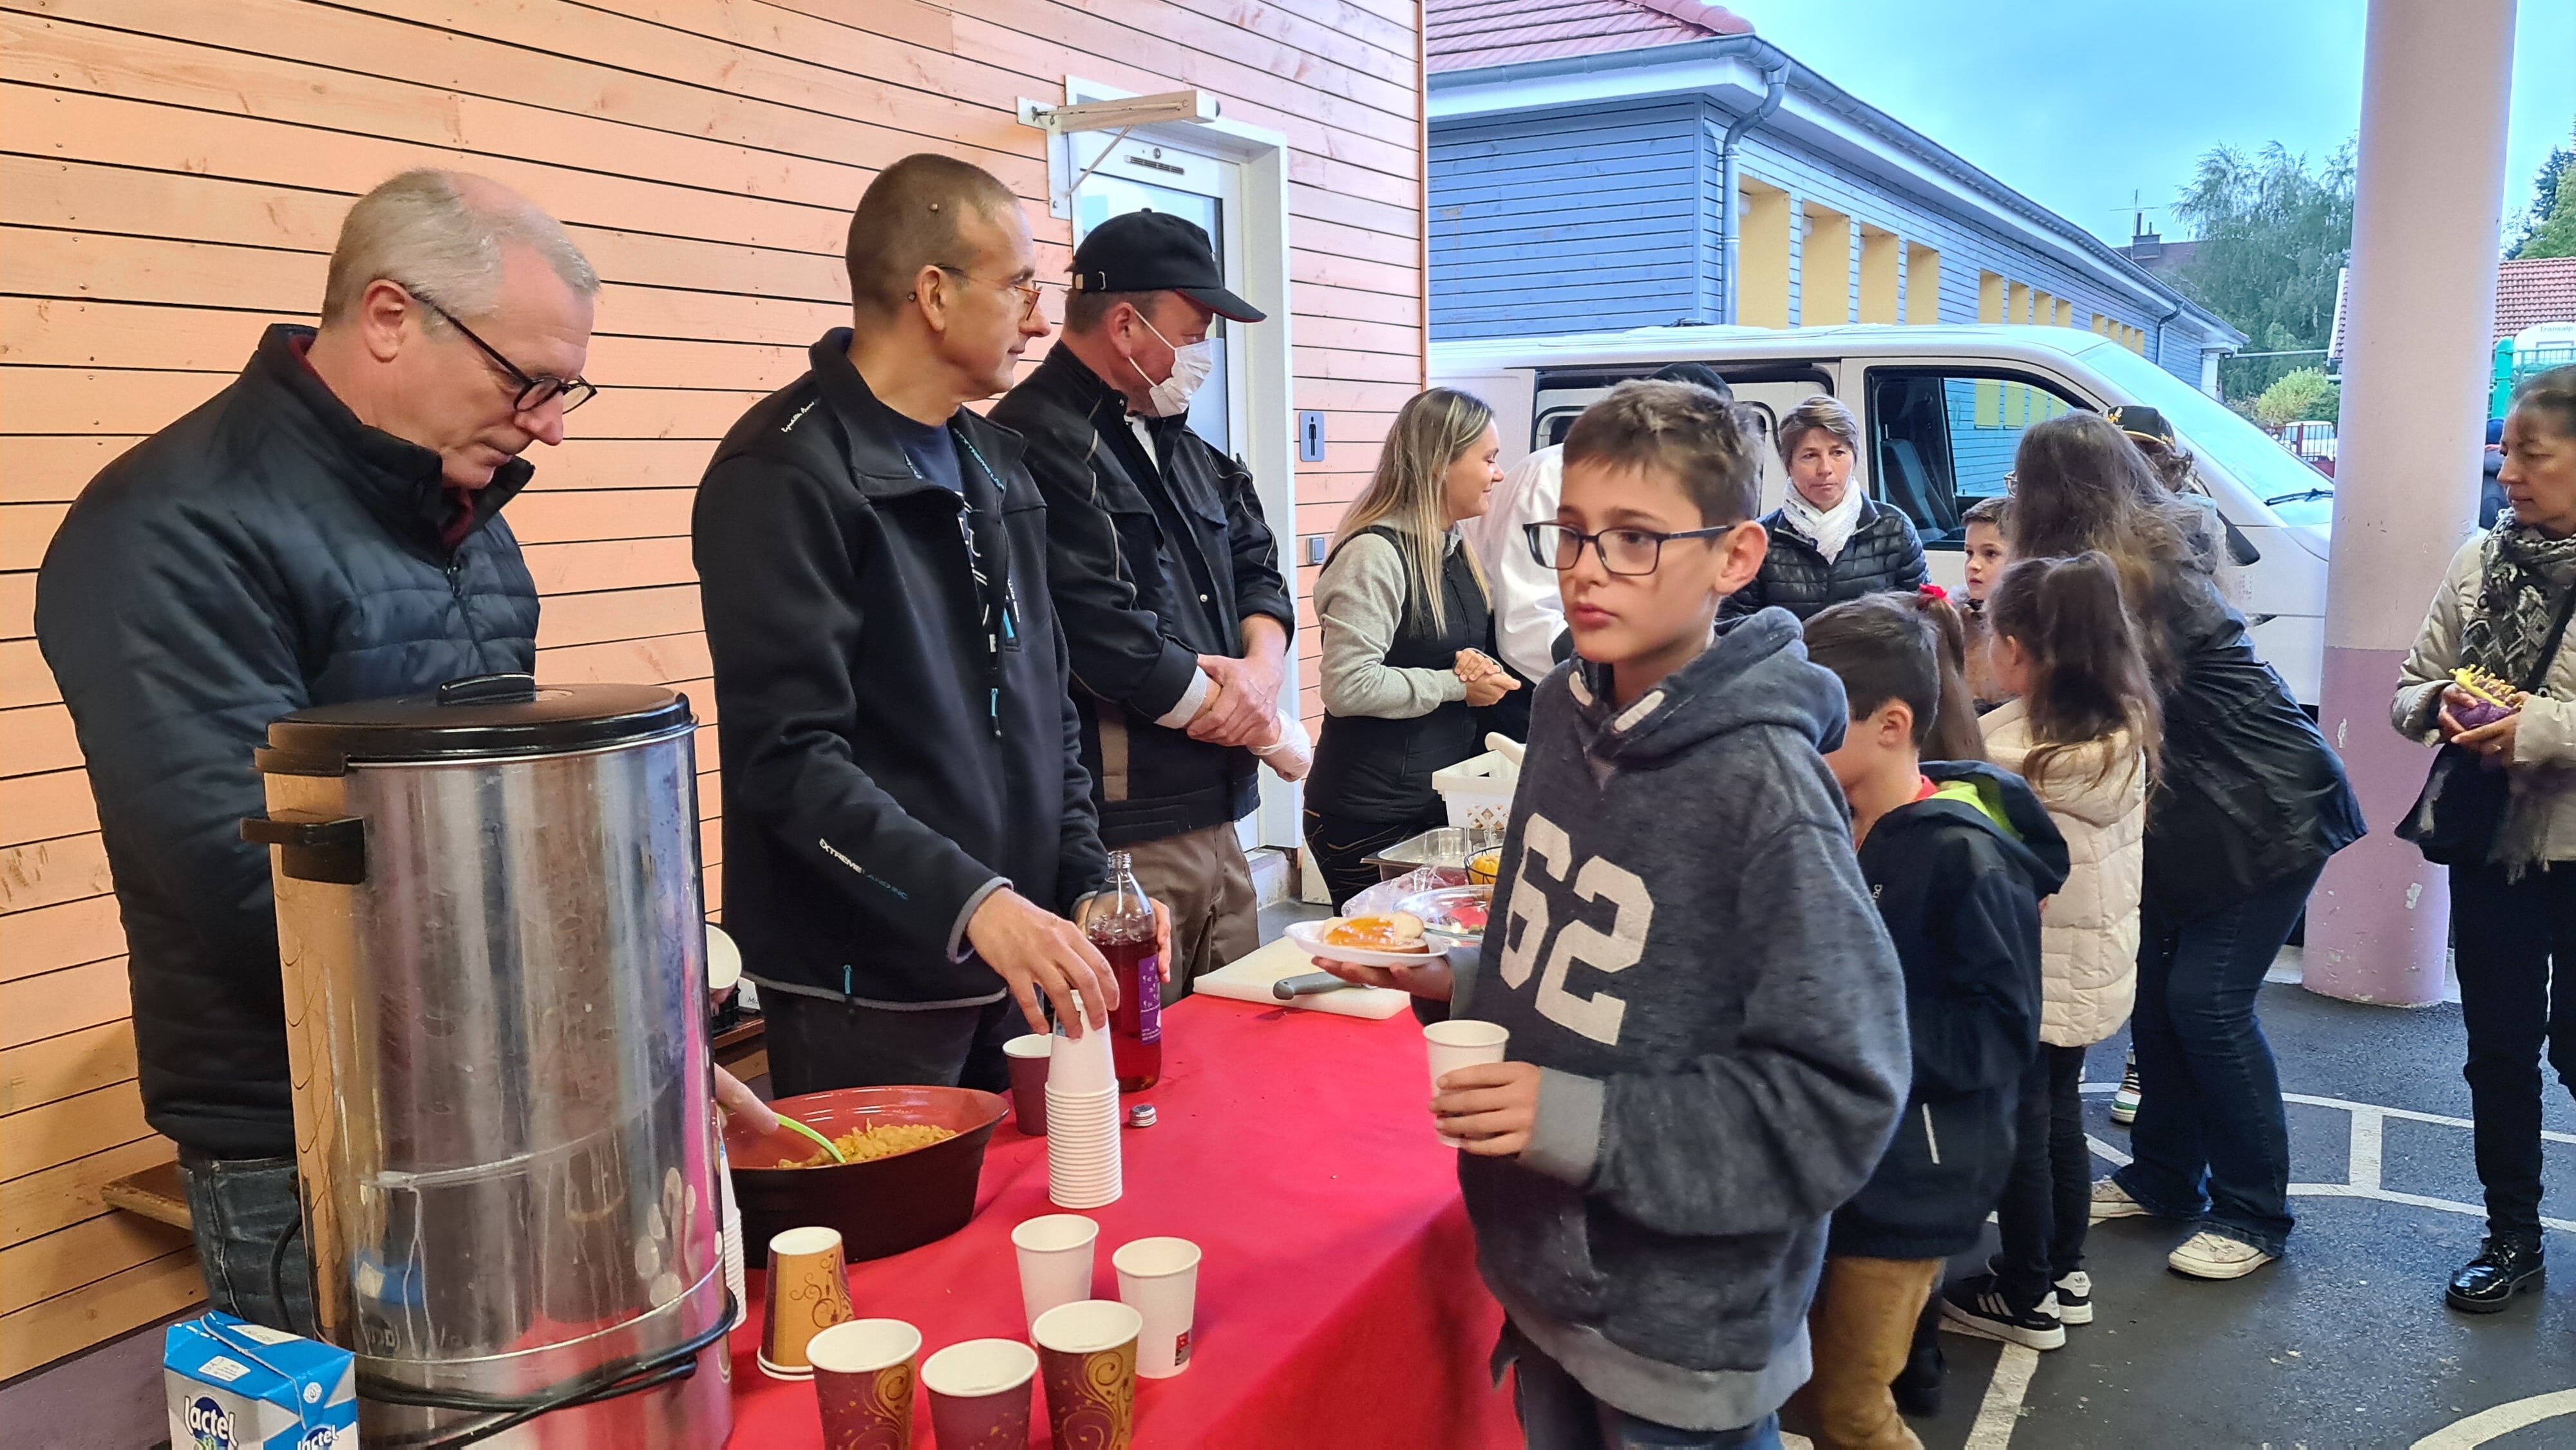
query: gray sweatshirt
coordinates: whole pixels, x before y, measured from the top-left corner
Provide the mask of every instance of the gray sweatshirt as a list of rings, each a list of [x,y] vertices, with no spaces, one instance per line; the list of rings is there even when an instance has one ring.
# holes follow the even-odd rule
[[[1543,1067],[1534,1139],[1517,1160],[1461,1155],[1460,1174],[1486,1280],[1522,1332],[1601,1400],[1659,1423],[1708,1431],[1743,1426],[1774,1410],[1808,1375],[1804,1318],[1823,1256],[1828,1217],[1870,1177],[1909,1091],[1910,1065],[1901,968],[1855,859],[1844,802],[1818,751],[1839,741],[1847,716],[1840,682],[1806,660],[1795,618],[1772,608],[1724,626],[1706,652],[1613,719],[1606,670],[1574,660],[1540,686],[1488,934],[1456,1013],[1510,1028],[1509,1058]]]

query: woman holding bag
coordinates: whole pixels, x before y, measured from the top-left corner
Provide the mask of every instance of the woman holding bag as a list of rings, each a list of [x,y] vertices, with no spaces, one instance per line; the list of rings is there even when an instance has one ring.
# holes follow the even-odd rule
[[[2435,780],[2401,832],[2449,867],[2456,962],[2469,1044],[2464,1075],[2472,1092],[2475,1158],[2486,1199],[2489,1227],[2483,1250],[2451,1278],[2445,1299],[2455,1310],[2497,1312],[2542,1280],[2542,1057],[2544,1047],[2562,1085],[2576,1091],[2576,653],[2564,645],[2569,610],[2576,605],[2576,366],[2543,373],[2521,389],[2505,424],[2502,482],[2510,508],[2457,552],[2402,672],[2391,718],[2400,733],[2459,748],[2435,768]],[[2514,713],[2479,724],[2480,698],[2453,680],[2464,666],[2529,693]],[[2480,767],[2501,770],[2503,790],[2478,790]]]

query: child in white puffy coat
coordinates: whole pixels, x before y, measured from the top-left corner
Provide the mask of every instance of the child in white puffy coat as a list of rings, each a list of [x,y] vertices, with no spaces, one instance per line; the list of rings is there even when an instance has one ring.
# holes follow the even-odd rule
[[[2021,560],[2003,574],[1987,604],[1995,678],[2018,697],[1980,720],[1991,762],[2028,780],[2067,842],[2072,869],[2042,915],[2043,1016],[2040,1053],[2021,1085],[2016,1165],[1998,1210],[2001,1249],[1989,1271],[1947,1289],[1942,1314],[1952,1329],[2047,1350],[2064,1344],[2064,1325],[2091,1322],[2090,1282],[2082,1267],[2092,1178],[2079,1092],[2086,1047],[2110,1036],[2128,1020],[2134,999],[2147,793],[2159,736],[2158,702],[2115,563],[2101,553],[2074,558]]]

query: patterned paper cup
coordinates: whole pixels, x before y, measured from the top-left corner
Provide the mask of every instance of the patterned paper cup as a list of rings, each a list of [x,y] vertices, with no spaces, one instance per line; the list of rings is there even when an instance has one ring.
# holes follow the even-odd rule
[[[917,1360],[923,1337],[916,1327],[892,1318],[847,1321],[818,1332],[806,1347],[816,1386],[826,1450],[911,1450]]]
[[[1040,1316],[1032,1330],[1045,1383],[1050,1427],[1055,1450],[1126,1450],[1134,1436],[1138,1338],[1144,1321],[1134,1308],[1114,1301],[1086,1300],[1057,1307]]]
[[[760,1368],[774,1378],[802,1380],[813,1375],[806,1348],[816,1333],[852,1318],[841,1235],[828,1227],[799,1227],[774,1235],[770,1241],[768,1278],[762,1341],[757,1357]]]

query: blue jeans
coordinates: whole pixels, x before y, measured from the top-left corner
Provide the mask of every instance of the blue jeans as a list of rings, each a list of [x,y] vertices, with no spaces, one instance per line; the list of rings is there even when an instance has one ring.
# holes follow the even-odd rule
[[[2129,1195],[2159,1217],[2206,1220],[2204,1227],[2278,1256],[2295,1224],[2287,1204],[2288,1136],[2276,1065],[2253,1009],[2263,982],[2324,867],[2321,862],[2217,912],[2182,922],[2150,906],[2143,910],[2134,1041],[2142,1098],[2131,1136],[2136,1160],[2113,1176]]]
[[[179,1158],[210,1307],[271,1329],[310,1336],[317,1332],[311,1262],[305,1242],[296,1164],[292,1157],[218,1160],[183,1148]]]
[[[1643,1420],[1597,1399],[1557,1363],[1509,1329],[1506,1340],[1515,1372],[1515,1405],[1528,1450],[1781,1450],[1777,1415],[1769,1415],[1751,1426],[1719,1431],[1681,1429]]]

